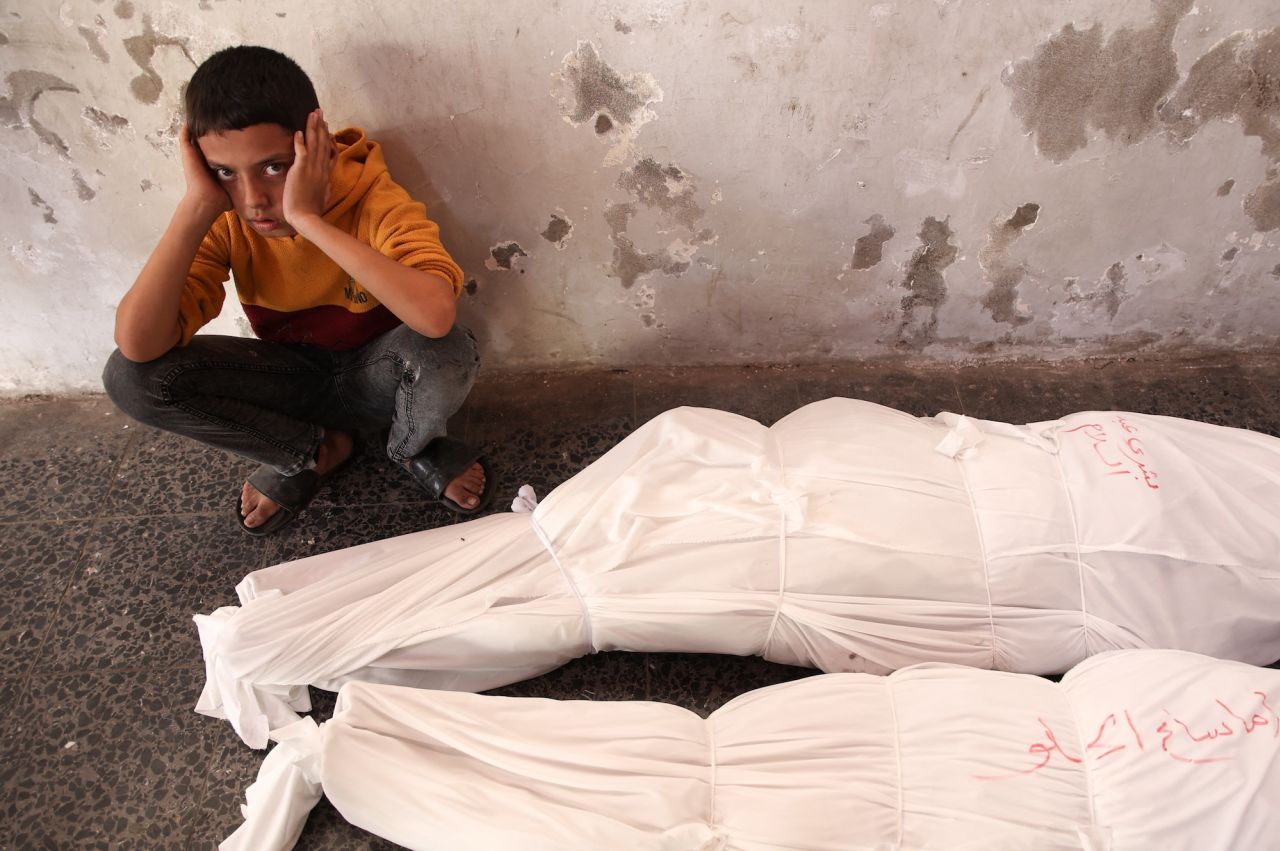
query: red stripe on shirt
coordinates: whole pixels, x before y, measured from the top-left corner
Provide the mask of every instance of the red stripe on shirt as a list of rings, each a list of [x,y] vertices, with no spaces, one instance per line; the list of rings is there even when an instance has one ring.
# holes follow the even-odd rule
[[[338,306],[323,305],[296,311],[278,311],[249,304],[241,304],[256,335],[263,340],[286,343],[304,344],[333,351],[343,351],[359,347],[402,323],[386,306],[380,305],[369,311],[357,314]]]

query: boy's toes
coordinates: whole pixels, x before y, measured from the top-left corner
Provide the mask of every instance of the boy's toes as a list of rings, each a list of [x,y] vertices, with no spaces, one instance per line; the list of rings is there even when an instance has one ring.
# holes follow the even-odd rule
[[[267,522],[279,509],[278,504],[266,497],[246,482],[242,488],[241,501],[241,513],[244,525],[250,528],[255,528]]]
[[[473,465],[453,480],[446,488],[444,495],[452,501],[465,508],[474,508],[479,504],[480,498],[484,490],[485,480],[482,466],[477,463]]]

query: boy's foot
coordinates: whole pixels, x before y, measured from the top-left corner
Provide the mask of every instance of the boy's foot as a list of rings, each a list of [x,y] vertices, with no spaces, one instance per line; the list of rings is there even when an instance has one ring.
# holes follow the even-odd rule
[[[473,516],[482,512],[490,502],[496,485],[487,462],[479,451],[454,438],[443,436],[432,440],[417,454],[406,462],[406,469],[431,497],[449,510],[464,516]]]
[[[317,453],[315,471],[321,477],[349,459],[354,451],[354,438],[346,432],[327,430]],[[245,527],[255,528],[263,525],[280,510],[279,505],[261,493],[246,481],[242,487],[240,502],[240,511]]]
[[[471,509],[477,506],[484,491],[486,481],[483,467],[478,462],[473,464],[449,483],[444,492],[444,496],[467,509]]]

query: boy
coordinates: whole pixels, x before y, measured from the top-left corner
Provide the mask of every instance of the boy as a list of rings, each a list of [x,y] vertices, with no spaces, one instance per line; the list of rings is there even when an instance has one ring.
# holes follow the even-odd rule
[[[252,535],[269,535],[293,519],[330,475],[352,459],[357,427],[390,427],[386,453],[446,506],[462,514],[477,514],[489,500],[492,476],[480,455],[445,435],[446,421],[463,403],[479,367],[474,337],[454,321],[463,274],[440,244],[437,227],[387,172],[380,148],[355,127],[330,135],[309,77],[288,57],[264,47],[240,46],[214,53],[194,74],[185,93],[186,117],[179,147],[187,187],[168,228],[116,312],[115,350],[103,372],[106,391],[121,409],[140,421],[260,462],[241,490],[238,509],[242,528]],[[232,271],[239,299],[258,339],[193,334],[222,309],[225,281]]]

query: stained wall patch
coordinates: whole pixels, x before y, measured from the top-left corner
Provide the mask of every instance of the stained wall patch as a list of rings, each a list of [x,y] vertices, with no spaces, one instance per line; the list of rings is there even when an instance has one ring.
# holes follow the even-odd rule
[[[1015,326],[1027,323],[1032,317],[1019,301],[1019,286],[1028,271],[1024,264],[1009,257],[1008,252],[1013,243],[1038,220],[1039,204],[1027,203],[1018,207],[1009,218],[998,217],[990,225],[987,244],[979,251],[978,260],[991,286],[981,302],[995,320]]]
[[[494,245],[490,250],[490,255],[485,262],[485,267],[492,271],[506,271],[512,269],[514,261],[519,257],[527,257],[528,255],[517,242],[510,241]]]
[[[953,235],[948,218],[940,221],[934,217],[926,217],[918,234],[921,245],[913,254],[908,264],[902,286],[909,293],[901,299],[902,316],[897,331],[898,344],[919,351],[936,339],[939,307],[946,301],[947,293],[943,270],[957,260],[958,248],[950,240]],[[929,311],[927,316],[917,315],[925,310]]]
[[[1027,133],[1033,135],[1040,154],[1060,163],[1088,144],[1088,128],[1097,128],[1113,139],[1132,145],[1157,128],[1157,108],[1178,81],[1177,57],[1172,42],[1180,20],[1191,10],[1194,0],[1154,0],[1155,19],[1143,29],[1118,29],[1104,41],[1101,23],[1082,31],[1070,23],[1038,47],[1031,57],[1015,63],[1004,72],[1003,81],[1012,93],[1012,107]]]
[[[57,91],[79,93],[79,89],[67,81],[48,73],[27,69],[23,69],[7,74],[5,80],[10,93],[0,98],[0,124],[9,127],[30,129],[39,139],[52,147],[65,159],[69,159],[69,148],[61,137],[41,124],[33,115],[34,102],[46,92]]]
[[[863,222],[870,226],[870,231],[856,240],[854,253],[851,263],[851,268],[855,270],[863,270],[871,268],[882,261],[883,245],[895,235],[895,229],[886,223],[883,217],[879,214],[874,214]]]
[[[126,51],[143,73],[133,78],[130,84],[130,89],[136,99],[145,104],[155,104],[163,90],[163,81],[151,63],[158,48],[164,46],[176,46],[193,65],[197,65],[189,50],[188,39],[159,34],[154,30],[150,17],[143,15],[143,33],[125,39],[123,43]]]
[[[604,165],[616,165],[630,155],[640,128],[657,116],[649,105],[662,101],[663,94],[652,74],[637,73],[623,76],[602,60],[594,44],[581,40],[575,50],[563,57],[560,77],[562,84],[558,97],[562,114],[567,122],[575,126],[590,124],[595,135],[609,142],[611,147],[604,160]]]
[[[561,213],[553,213],[550,217],[549,223],[541,233],[542,238],[555,245],[558,250],[562,250],[566,247],[566,243],[572,233],[574,223]]]

